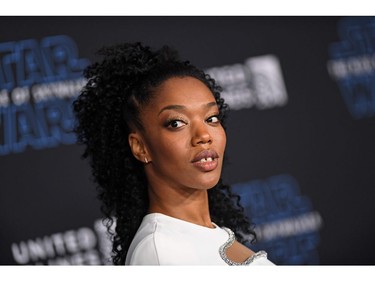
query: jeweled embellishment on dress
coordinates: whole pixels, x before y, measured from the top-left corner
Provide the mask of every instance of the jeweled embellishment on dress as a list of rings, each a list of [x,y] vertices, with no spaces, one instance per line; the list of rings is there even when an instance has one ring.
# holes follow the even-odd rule
[[[223,227],[224,230],[228,233],[229,237],[227,241],[219,248],[219,252],[222,259],[229,265],[237,266],[238,265],[248,265],[252,263],[255,260],[261,257],[267,258],[267,253],[264,251],[260,251],[251,256],[243,262],[235,262],[229,259],[226,254],[226,250],[236,241],[235,236],[232,230],[228,229],[230,228]]]

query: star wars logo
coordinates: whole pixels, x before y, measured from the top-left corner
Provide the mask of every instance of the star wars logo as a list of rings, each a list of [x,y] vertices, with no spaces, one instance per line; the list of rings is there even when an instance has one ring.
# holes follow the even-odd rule
[[[328,71],[332,78],[336,80],[343,98],[347,107],[353,118],[358,119],[375,116],[375,17],[350,17],[340,20],[338,30],[341,41],[330,45],[330,59],[327,64]]]
[[[29,147],[36,149],[40,149],[57,146],[61,144],[70,144],[75,142],[75,137],[72,132],[74,119],[71,110],[71,103],[78,94],[85,82],[82,76],[83,69],[89,64],[89,60],[78,57],[78,48],[72,38],[62,35],[43,38],[40,42],[35,39],[31,39],[14,42],[0,43],[0,155],[23,152]]]

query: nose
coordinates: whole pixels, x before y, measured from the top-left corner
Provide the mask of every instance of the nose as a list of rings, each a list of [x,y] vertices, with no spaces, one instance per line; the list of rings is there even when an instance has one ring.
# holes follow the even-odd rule
[[[195,146],[196,146],[204,144],[211,144],[213,140],[212,141],[212,137],[209,131],[209,129],[205,123],[201,123],[199,124],[195,124],[192,128],[192,145]]]

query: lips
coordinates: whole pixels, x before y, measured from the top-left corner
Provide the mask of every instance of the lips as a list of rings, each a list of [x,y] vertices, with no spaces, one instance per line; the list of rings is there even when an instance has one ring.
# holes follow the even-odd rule
[[[196,155],[192,161],[193,165],[203,172],[208,172],[213,170],[217,168],[219,155],[213,150],[204,150],[202,151]]]

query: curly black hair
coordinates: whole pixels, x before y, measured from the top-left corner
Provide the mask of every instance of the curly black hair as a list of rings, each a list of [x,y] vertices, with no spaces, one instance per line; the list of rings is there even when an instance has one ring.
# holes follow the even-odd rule
[[[149,201],[147,189],[147,181],[142,163],[133,156],[128,143],[128,136],[130,132],[129,124],[142,128],[142,123],[139,117],[140,108],[147,104],[153,97],[156,87],[168,79],[174,77],[193,77],[200,80],[210,89],[218,105],[221,119],[223,123],[227,106],[220,96],[221,89],[210,76],[187,61],[180,60],[176,51],[166,46],[154,51],[149,47],[139,42],[120,44],[100,49],[98,53],[104,56],[103,60],[87,67],[83,73],[88,82],[83,88],[79,96],[73,103],[73,109],[77,122],[75,129],[79,144],[85,144],[85,149],[82,158],[88,158],[92,169],[93,179],[97,185],[98,197],[102,202],[101,211],[105,214],[104,222],[113,239],[113,263],[117,265],[123,265],[131,242],[136,232],[148,210]],[[240,203],[240,197],[232,193],[230,186],[222,183],[221,178],[214,188],[208,190],[210,216],[216,224],[229,227],[235,232],[240,242],[244,243],[255,240],[255,234],[249,220],[244,214],[244,210]],[[115,222],[116,227],[114,233],[111,229]]]

